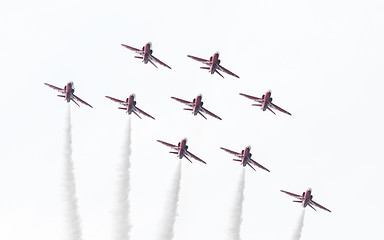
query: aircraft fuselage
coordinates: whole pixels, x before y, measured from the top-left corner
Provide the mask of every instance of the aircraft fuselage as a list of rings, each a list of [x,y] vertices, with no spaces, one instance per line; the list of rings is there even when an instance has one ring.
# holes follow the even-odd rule
[[[67,102],[71,102],[70,101],[72,98],[72,94],[74,93],[73,82],[68,82],[64,89],[65,91],[65,98]]]
[[[268,105],[271,101],[271,91],[267,91],[265,95],[264,96],[262,104],[262,106],[261,106],[263,111],[266,111],[268,107]]]
[[[143,61],[146,65],[147,64],[149,60],[149,56],[151,55],[151,43],[146,43],[146,44],[143,48]]]
[[[185,152],[187,149],[187,144],[186,146],[187,140],[185,137],[180,143],[178,154],[178,158],[181,159],[182,159],[183,155],[184,157]]]
[[[250,153],[250,146],[247,146],[244,151],[243,153],[242,164],[244,168],[247,164],[249,160],[251,154]]]
[[[199,112],[200,108],[202,105],[202,97],[200,93],[195,99],[195,104],[193,108],[193,112],[192,110],[193,115],[197,115]]]
[[[209,70],[211,74],[214,74],[217,68],[217,66],[219,63],[219,54],[217,51],[212,57],[211,61],[211,65]]]

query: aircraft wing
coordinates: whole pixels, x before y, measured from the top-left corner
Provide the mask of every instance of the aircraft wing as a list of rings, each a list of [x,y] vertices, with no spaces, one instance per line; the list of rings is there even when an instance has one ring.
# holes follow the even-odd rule
[[[124,101],[114,98],[108,96],[104,96],[107,98],[118,103],[123,104],[121,105],[126,105],[128,104]]]
[[[188,151],[186,151],[186,155],[188,155],[188,156],[193,158],[205,164],[206,164],[206,162],[196,156]]]
[[[64,89],[57,87],[47,83],[43,83],[49,87],[54,89],[60,92],[61,93],[65,93]]]
[[[200,58],[189,55],[186,56],[190,58],[191,58],[197,61],[201,62],[205,64],[209,65],[212,63],[208,60],[207,60]]]
[[[218,64],[219,70],[220,70],[224,72],[237,78],[239,78],[239,76],[238,76],[225,68],[223,66],[219,65]]]
[[[304,198],[300,195],[299,195],[292,193],[282,190],[280,190],[280,191],[285,193],[289,195],[299,199],[301,200]]]
[[[250,99],[254,100],[259,103],[262,103],[264,101],[260,98],[249,95],[241,93],[238,93],[241,95]]]
[[[92,108],[94,108],[92,106],[78,97],[76,95],[72,94],[74,100],[76,100]]]
[[[172,68],[170,67],[158,59],[152,55],[151,54],[151,58],[158,63],[170,69]]]
[[[124,44],[121,44],[122,46],[126,48],[139,54],[142,54],[144,52],[142,50],[135,48],[129,46]]]
[[[194,105],[194,104],[195,103],[191,102],[178,98],[174,97],[170,97],[173,99],[180,102],[185,104],[191,107],[195,106]]]
[[[289,112],[283,109],[272,103],[268,104],[273,108],[280,111],[289,115],[291,115]]]
[[[222,120],[220,117],[214,114],[208,110],[203,107],[201,107],[202,112],[207,114],[211,116],[220,120]]]
[[[238,153],[228,149],[221,147],[219,148],[225,151],[238,157],[242,157],[242,154]]]
[[[171,149],[179,150],[179,147],[175,145],[168,143],[160,140],[156,140],[159,142],[167,146],[173,148]]]
[[[148,114],[143,111],[137,107],[136,106],[133,108],[142,114],[155,120],[155,118]]]
[[[313,201],[314,200],[310,200],[311,203],[317,207],[318,207],[329,212],[332,212],[330,210]]]
[[[256,166],[260,168],[269,172],[271,171],[261,165],[255,161],[251,159],[250,158],[251,161],[250,162]]]

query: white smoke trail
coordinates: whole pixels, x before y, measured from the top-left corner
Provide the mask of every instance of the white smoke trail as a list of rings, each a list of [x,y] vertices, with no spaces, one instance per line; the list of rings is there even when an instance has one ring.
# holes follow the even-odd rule
[[[242,219],[242,213],[244,197],[245,179],[245,168],[242,168],[239,179],[236,189],[234,203],[231,215],[231,219],[229,229],[229,235],[227,239],[230,240],[240,240],[240,234]]]
[[[301,236],[301,233],[303,228],[304,222],[305,208],[303,208],[300,216],[298,220],[296,228],[292,238],[292,240],[300,240]]]
[[[72,159],[72,138],[70,105],[68,104],[66,121],[65,132],[64,164],[63,189],[64,202],[65,228],[65,233],[64,240],[82,240],[82,232],[80,220],[78,210],[77,198],[76,193],[76,187],[74,173],[74,167]]]
[[[122,155],[120,161],[117,166],[116,195],[115,203],[115,207],[113,213],[113,239],[116,240],[129,240],[131,226],[129,220],[129,210],[130,212],[129,204],[130,180],[130,173],[129,175],[130,168],[131,146],[131,120],[129,116],[128,118],[126,134],[126,137],[123,144],[122,151]]]
[[[179,160],[172,180],[172,183],[169,194],[169,198],[167,202],[166,203],[165,211],[163,219],[161,222],[162,226],[163,226],[163,230],[160,234],[160,239],[163,240],[172,240],[174,235],[174,224],[176,220],[178,204],[180,188],[181,172],[181,160]]]

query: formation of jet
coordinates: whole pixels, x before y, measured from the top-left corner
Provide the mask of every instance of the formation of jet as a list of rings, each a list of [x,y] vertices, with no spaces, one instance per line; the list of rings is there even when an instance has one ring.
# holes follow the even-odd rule
[[[193,59],[209,66],[210,67],[201,67],[199,68],[209,70],[210,73],[213,74],[216,72],[218,74],[223,78],[224,78],[223,75],[218,71],[222,71],[237,78],[239,78],[240,77],[231,72],[222,66],[220,65],[219,54],[217,51],[213,56],[211,56],[209,60],[201,59],[203,58],[196,57],[189,55],[186,56],[189,57]]]
[[[151,42],[149,42],[144,45],[141,50],[136,48],[134,48],[124,44],[120,44],[124,47],[130,50],[135,52],[141,56],[135,56],[135,58],[142,59],[142,61],[146,64],[149,62],[157,68],[157,67],[154,62],[156,62],[170,69],[172,68],[170,67],[158,59],[154,56],[151,54],[153,53],[152,46]]]
[[[203,118],[208,119],[202,113],[207,114],[211,116],[220,120],[222,120],[220,117],[214,114],[208,110],[203,107],[202,96],[200,93],[196,98],[194,98],[192,102],[187,101],[179,98],[174,97],[170,97],[173,99],[180,102],[185,104],[191,108],[184,108],[184,110],[191,111],[192,111],[192,114],[196,116],[198,114],[200,114]]]
[[[246,148],[239,153],[222,147],[219,148],[229,153],[234,155],[241,159],[232,159],[235,161],[241,162],[242,166],[244,167],[248,165],[249,166],[254,170],[256,171],[254,167],[251,165],[254,165],[260,168],[269,172],[270,172],[269,170],[261,165],[255,161],[251,159],[252,154],[250,152],[251,147],[249,146],[246,147]]]
[[[66,86],[63,87],[65,88],[60,88],[47,83],[44,83],[45,85],[58,91],[62,94],[56,96],[64,98],[67,102],[73,101],[76,105],[80,107],[78,103],[75,101],[77,101],[90,107],[93,108],[92,106],[81,99],[75,95],[74,96],[74,91],[75,91],[73,82],[68,82]]]
[[[324,207],[317,203],[312,200],[313,196],[311,195],[312,189],[310,188],[305,191],[307,192],[303,192],[302,195],[299,195],[282,190],[280,190],[280,191],[285,193],[296,198],[297,200],[292,201],[294,202],[301,203],[304,208],[307,206],[309,206],[316,211],[316,210],[313,206],[313,205],[329,212],[331,212],[330,210]]]
[[[259,106],[264,111],[267,109],[271,111],[272,113],[276,115],[271,108],[278,110],[289,115],[291,115],[289,112],[283,109],[272,103],[271,90],[268,90],[265,95],[262,95],[262,98],[260,98],[252,96],[246,94],[240,93],[240,95],[244,96],[257,102],[257,104],[251,104],[254,106]]]
[[[178,158],[181,159],[184,157],[189,161],[192,163],[192,161],[188,158],[190,157],[195,159],[205,164],[207,163],[188,151],[188,146],[186,145],[187,141],[187,138],[183,138],[177,145],[174,145],[160,140],[156,140],[159,142],[167,146],[172,148],[172,149],[177,151],[172,151],[169,153],[176,154],[177,154]]]
[[[240,77],[220,65],[219,53],[217,52],[207,60],[189,55],[186,56],[209,66],[200,68],[208,70],[212,74],[216,73],[224,78],[220,71],[224,72],[237,78]],[[176,97],[170,97],[173,99],[189,106],[183,110],[191,111],[194,116],[198,114],[207,119],[203,114],[207,114],[222,121],[220,117],[214,114],[203,107],[202,95],[200,94],[190,102]],[[260,98],[241,93],[239,94],[257,102],[257,104],[251,104],[254,106],[258,106],[264,111],[268,110],[276,115],[272,109],[291,115],[289,112],[272,103],[271,91],[269,90]],[[134,58],[142,59],[145,64],[149,62],[157,68],[155,62],[160,64],[170,69],[170,67],[152,55],[153,52],[151,43],[149,41],[141,50],[124,44],[120,44],[124,47],[140,55]],[[188,151],[187,141],[186,137],[175,145],[160,140],[156,140],[174,150],[169,153],[176,154],[179,159],[185,158],[192,163],[190,157],[205,164],[207,163]],[[240,153],[221,147],[219,148],[238,157],[234,161],[240,162],[243,167],[248,166],[255,170],[254,165],[266,171],[270,172],[269,170],[252,159],[252,155],[250,152],[251,147],[249,145]],[[73,82],[68,82],[64,88],[60,88],[47,83],[43,84],[60,92],[58,96],[63,98],[68,102],[73,101],[76,105],[80,107],[77,101],[92,108],[92,106],[75,95],[74,94],[74,86]],[[156,119],[140,109],[136,106],[135,95],[131,94],[125,101],[108,96],[105,97],[124,106],[118,108],[125,110],[130,115],[132,112],[141,119],[139,113],[150,118]],[[303,207],[309,206],[316,211],[315,206],[331,213],[331,211],[312,200],[312,189],[310,188],[301,195],[296,194],[282,190],[280,191],[296,198],[293,202],[301,203]]]
[[[155,120],[155,118],[143,111],[136,106],[135,96],[136,95],[132,94],[125,100],[127,101],[120,100],[109,96],[105,96],[105,97],[122,105],[124,105],[124,107],[119,107],[119,109],[126,110],[129,115],[133,112],[133,113],[141,119],[140,115],[137,113],[140,113],[146,116]]]

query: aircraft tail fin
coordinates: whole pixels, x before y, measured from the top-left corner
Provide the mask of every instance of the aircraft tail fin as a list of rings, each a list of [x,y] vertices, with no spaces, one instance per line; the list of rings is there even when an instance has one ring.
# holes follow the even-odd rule
[[[207,118],[199,111],[198,113],[205,119],[207,120]]]
[[[274,114],[276,115],[274,111],[272,111],[272,109],[268,107],[267,106],[268,110],[269,110]]]
[[[223,78],[225,77],[219,72],[220,71],[215,70],[215,72]]]
[[[141,116],[137,113],[135,112],[137,111],[133,111],[134,114],[141,119]]]
[[[71,99],[79,108],[80,106],[74,99]]]
[[[318,211],[310,204],[308,204],[313,210]]]
[[[184,155],[184,156],[188,161],[192,163],[192,162],[188,157]]]
[[[150,58],[149,61],[151,64],[157,68],[158,68],[153,62]]]

